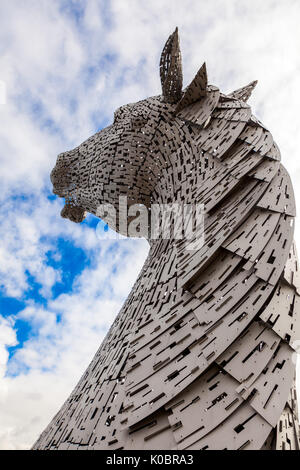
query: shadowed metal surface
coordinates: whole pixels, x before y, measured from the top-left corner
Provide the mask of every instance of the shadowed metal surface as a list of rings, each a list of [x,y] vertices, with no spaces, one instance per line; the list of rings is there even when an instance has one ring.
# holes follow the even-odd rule
[[[280,152],[270,132],[253,116],[247,101],[257,82],[226,95],[208,83],[205,63],[186,90],[182,90],[182,68],[177,28],[167,41],[161,57],[160,67],[163,95],[120,107],[115,114],[114,123],[73,150],[60,155],[51,176],[55,193],[67,200],[62,216],[81,223],[87,211],[97,215],[98,204],[109,203],[116,207],[119,196],[126,195],[129,204],[144,204],[151,214],[152,204],[204,204],[204,245],[193,252],[186,249],[186,239],[151,240],[149,255],[131,292],[90,365],[70,396],[34,445],[36,449],[299,449],[299,430],[295,384],[295,349],[300,338],[299,302],[300,284],[296,249],[293,242],[295,203],[290,177],[280,162]],[[203,234],[194,232],[195,240]]]

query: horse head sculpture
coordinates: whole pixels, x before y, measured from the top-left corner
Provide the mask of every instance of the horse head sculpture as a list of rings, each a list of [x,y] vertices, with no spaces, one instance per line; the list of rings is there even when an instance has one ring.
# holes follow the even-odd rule
[[[34,449],[222,449],[299,448],[299,431],[295,385],[295,349],[300,340],[299,299],[300,288],[298,264],[293,239],[295,204],[291,181],[287,172],[280,162],[280,152],[269,131],[253,115],[247,102],[256,81],[226,96],[208,82],[204,63],[189,86],[182,90],[182,69],[177,28],[163,48],[160,65],[162,95],[124,106],[115,111],[114,123],[71,151],[60,154],[51,176],[55,193],[67,200],[61,216],[80,223],[87,212],[97,215],[100,204],[118,205],[119,196],[126,196],[129,205],[142,204],[151,212],[152,204],[201,204],[204,208],[203,243],[195,250],[186,250],[185,239],[167,240],[158,238],[153,241],[145,264],[130,294],[89,367],[66,402],[35,444]]]
[[[149,206],[153,192],[164,168],[169,164],[171,155],[185,142],[193,142],[211,115],[218,102],[220,94],[216,87],[208,86],[205,62],[189,86],[182,92],[182,66],[177,27],[175,31],[169,38],[162,52],[160,64],[160,72],[162,88],[162,95],[148,98],[139,102],[125,105],[115,111],[113,124],[97,133],[73,150],[60,154],[51,175],[54,193],[66,199],[66,203],[61,215],[75,222],[81,222],[87,212],[97,215],[97,207],[101,204],[109,203],[117,206],[119,195],[126,195],[129,204],[140,203]],[[242,99],[249,96],[255,83],[253,82],[240,93]],[[191,118],[197,109],[200,115],[193,119]]]

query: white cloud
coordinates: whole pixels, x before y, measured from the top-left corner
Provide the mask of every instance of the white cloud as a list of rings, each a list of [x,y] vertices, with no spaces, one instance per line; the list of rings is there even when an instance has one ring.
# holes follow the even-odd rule
[[[0,412],[1,416],[0,435],[0,448],[29,448],[55,413],[77,382],[94,355],[113,320],[119,310],[143,263],[148,249],[147,242],[141,240],[136,243],[130,240],[119,241],[117,250],[110,250],[104,259],[99,256],[95,267],[84,271],[75,281],[73,293],[61,295],[48,303],[48,308],[43,308],[38,304],[32,304],[16,315],[16,319],[26,320],[31,324],[35,335],[26,342],[15,354],[9,365],[9,372],[16,376],[3,378],[0,390]],[[15,333],[10,327],[5,336],[6,345],[14,345]],[[123,289],[117,291],[114,287],[121,280]],[[112,272],[112,267],[116,269],[115,275]],[[126,246],[125,251],[122,246],[125,242]],[[61,317],[57,324],[57,315]],[[131,259],[135,260],[134,266]]]
[[[4,375],[6,369],[8,358],[8,354],[7,347],[14,346],[17,344],[16,334],[14,330],[14,320],[11,318],[6,319],[0,315],[0,380]]]
[[[184,84],[188,84],[202,63],[206,60],[210,82],[227,92],[258,78],[259,83],[251,99],[254,112],[271,130],[282,151],[282,161],[291,174],[297,199],[300,199],[299,179],[300,165],[297,150],[299,52],[298,20],[300,7],[298,0],[278,2],[272,0],[232,1],[153,0],[149,3],[138,0],[90,1],[44,0],[1,2],[0,41],[3,53],[0,76],[7,89],[7,103],[0,106],[1,217],[0,280],[5,286],[7,295],[22,298],[28,287],[27,271],[41,286],[41,293],[48,301],[45,307],[32,301],[14,318],[0,318],[0,366],[2,375],[7,367],[17,375],[3,378],[0,384],[0,448],[28,448],[68,395],[94,354],[135,279],[147,252],[147,242],[121,241],[113,252],[109,251],[110,243],[100,244],[93,229],[84,224],[79,226],[59,218],[61,202],[47,200],[45,190],[50,188],[49,175],[57,154],[80,143],[111,117],[114,109],[122,104],[160,93],[158,66],[160,52],[169,34],[179,26],[184,67]],[[54,243],[58,237],[68,238],[74,245],[93,254],[93,263],[75,279],[72,293],[63,294],[53,300],[50,292],[62,273],[47,264],[47,251],[53,249],[58,262],[61,255]],[[34,333],[8,362],[7,347],[16,345],[16,319],[29,321]],[[70,13],[72,5],[84,8],[80,25]],[[13,200],[11,196],[26,193],[30,199]],[[298,221],[296,241],[300,244],[299,225]]]
[[[28,287],[27,272],[34,277],[36,282],[42,284],[43,294],[48,297],[54,284],[60,281],[60,272],[47,265],[47,252],[55,247],[55,243],[58,237],[71,240],[73,244],[86,250],[90,250],[100,246],[95,230],[91,229],[86,225],[75,225],[60,218],[59,214],[62,204],[58,201],[49,201],[42,195],[35,195],[40,198],[36,204],[35,196],[27,200],[13,200],[3,201],[0,217],[1,228],[0,263],[0,285],[4,285],[6,296],[21,297]]]

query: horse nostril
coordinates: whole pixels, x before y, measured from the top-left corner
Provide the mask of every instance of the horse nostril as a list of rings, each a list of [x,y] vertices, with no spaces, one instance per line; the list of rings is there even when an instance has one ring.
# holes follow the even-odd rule
[[[57,156],[56,164],[51,173],[50,178],[53,185],[53,193],[61,197],[67,197],[75,189],[76,185],[76,175],[74,169],[76,168],[76,164],[79,155],[78,148],[67,152],[61,153]]]
[[[57,184],[58,180],[58,173],[56,165],[51,172],[50,177],[50,179],[54,187]]]
[[[53,169],[50,175],[50,179],[53,185],[53,192],[58,195],[61,195],[61,191],[62,187],[66,185],[67,180],[69,179],[67,173],[67,166],[64,159],[64,153],[62,153],[58,155],[55,167]]]

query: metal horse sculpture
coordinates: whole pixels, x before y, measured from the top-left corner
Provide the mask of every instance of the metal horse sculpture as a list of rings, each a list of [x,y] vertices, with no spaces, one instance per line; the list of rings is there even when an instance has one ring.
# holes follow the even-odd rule
[[[36,449],[299,449],[299,431],[295,385],[295,345],[300,338],[299,293],[299,271],[293,239],[295,208],[293,191],[289,175],[280,162],[280,152],[269,131],[252,115],[247,100],[257,82],[226,95],[208,83],[204,63],[189,86],[182,91],[182,69],[177,28],[169,38],[162,52],[160,67],[162,95],[123,106],[116,111],[113,124],[87,140],[74,150],[59,155],[51,177],[55,193],[67,200],[61,215],[80,223],[87,212],[95,214],[100,203],[117,205],[119,196],[127,196],[129,204],[144,204],[150,212],[152,204],[201,203],[205,206],[204,245],[197,250],[186,251],[184,240],[151,239],[149,255],[131,292],[90,365],[65,403],[35,444]]]

